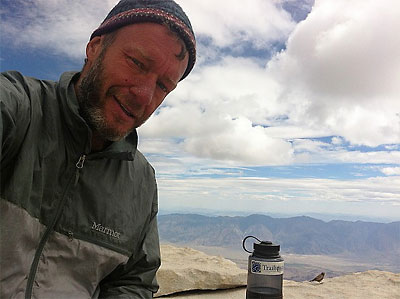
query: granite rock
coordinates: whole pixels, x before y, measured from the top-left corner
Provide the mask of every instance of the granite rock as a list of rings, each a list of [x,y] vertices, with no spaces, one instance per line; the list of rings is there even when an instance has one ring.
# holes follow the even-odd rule
[[[239,268],[235,263],[220,256],[211,256],[197,250],[186,247],[176,247],[171,245],[161,244],[161,256],[162,264],[157,274],[157,278],[160,288],[155,297],[187,291],[198,290],[208,290],[227,289],[245,286],[247,282],[247,271]]]

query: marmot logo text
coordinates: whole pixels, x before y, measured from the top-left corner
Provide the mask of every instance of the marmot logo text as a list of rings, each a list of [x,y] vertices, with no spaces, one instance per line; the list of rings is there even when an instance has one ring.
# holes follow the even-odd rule
[[[97,224],[97,223],[93,221],[93,225],[92,225],[91,229],[102,233],[118,239],[120,238],[121,233],[114,230],[110,228],[105,227],[100,224]]]

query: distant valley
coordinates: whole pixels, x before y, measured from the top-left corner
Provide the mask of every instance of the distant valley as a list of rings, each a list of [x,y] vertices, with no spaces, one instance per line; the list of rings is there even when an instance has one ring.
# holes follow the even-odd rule
[[[400,273],[400,222],[384,223],[379,223],[358,221],[354,222],[346,221],[332,221],[326,222],[309,217],[274,218],[263,215],[252,215],[245,217],[234,217],[220,216],[212,217],[193,214],[171,214],[158,216],[159,228],[161,242],[178,244],[199,249],[212,254],[219,254],[234,261],[245,269],[247,255],[242,248],[242,241],[245,236],[252,235],[262,240],[269,240],[281,245],[281,252],[286,258],[289,279],[301,280],[306,279],[315,272],[330,267],[332,276],[368,269],[377,269]]]

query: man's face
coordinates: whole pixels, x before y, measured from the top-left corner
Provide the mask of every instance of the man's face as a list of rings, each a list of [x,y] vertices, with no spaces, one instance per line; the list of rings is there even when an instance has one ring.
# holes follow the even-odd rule
[[[82,115],[98,136],[105,140],[116,141],[122,139],[134,129],[143,124],[163,101],[166,95],[174,89],[185,71],[188,61],[188,55],[183,59],[177,59],[178,54],[182,52],[182,42],[164,26],[153,23],[141,23],[123,27],[116,32],[115,38],[108,47],[104,47],[104,36],[93,38],[89,43],[87,49],[88,62],[79,79],[77,93],[81,108]]]

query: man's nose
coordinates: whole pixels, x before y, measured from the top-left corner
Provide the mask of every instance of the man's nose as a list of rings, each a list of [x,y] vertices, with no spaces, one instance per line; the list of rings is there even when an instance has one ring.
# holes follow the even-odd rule
[[[153,98],[156,86],[156,79],[151,76],[145,76],[139,79],[137,79],[134,86],[130,87],[129,92],[135,96],[135,98],[136,102],[141,105],[146,106],[150,104]]]

